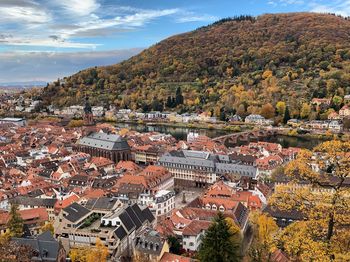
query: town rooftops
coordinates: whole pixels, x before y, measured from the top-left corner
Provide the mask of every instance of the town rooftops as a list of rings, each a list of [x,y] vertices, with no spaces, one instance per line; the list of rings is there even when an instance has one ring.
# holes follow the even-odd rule
[[[111,210],[113,209],[115,205],[118,200],[116,199],[105,197],[101,197],[99,198],[89,199],[85,205],[85,207],[91,210],[97,209],[100,210],[107,210],[105,211]]]
[[[52,209],[57,201],[57,199],[38,198],[21,196],[19,196],[10,200],[10,203],[14,204],[23,205],[35,206],[42,207],[52,207]]]
[[[12,238],[11,241],[16,243],[20,245],[24,245],[29,246],[35,250],[38,251],[37,256],[32,258],[32,261],[57,261],[57,258],[59,254],[60,246],[59,242],[53,238],[50,232],[46,231],[39,235],[35,238]]]
[[[77,143],[78,145],[91,147],[98,148],[106,150],[129,150],[130,148],[126,140],[120,136],[119,135],[102,133],[98,132],[94,132],[80,139]]]
[[[70,221],[72,222],[76,222],[77,221],[85,216],[90,213],[90,210],[84,207],[77,203],[74,203],[63,209],[65,213],[65,218]]]

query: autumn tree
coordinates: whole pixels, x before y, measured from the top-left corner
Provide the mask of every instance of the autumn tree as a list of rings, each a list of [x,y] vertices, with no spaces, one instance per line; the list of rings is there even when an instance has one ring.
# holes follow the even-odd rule
[[[285,102],[281,101],[277,102],[276,106],[276,110],[277,112],[280,116],[284,116],[285,110],[286,110],[286,106]]]
[[[7,227],[12,237],[22,237],[23,233],[23,220],[18,211],[18,206],[16,205],[11,205],[10,214],[10,218],[8,222],[7,223]]]
[[[294,222],[293,227],[289,227],[280,238],[280,243],[281,247],[297,260],[310,261],[306,259],[312,253],[320,257],[326,256],[328,260],[346,261],[350,259],[350,241],[348,227],[350,223],[350,190],[347,185],[350,175],[350,141],[343,142],[334,140],[322,143],[312,151],[306,150],[299,152],[297,158],[286,166],[285,173],[290,179],[289,184],[278,186],[270,199],[270,204],[282,210],[297,210],[303,214],[305,221],[299,222]],[[293,239],[299,242],[292,242]]]
[[[108,250],[107,248],[99,238],[97,238],[96,241],[96,246],[91,248],[92,247],[76,247],[71,249],[69,255],[70,258],[72,262],[106,262],[107,260],[108,254]]]
[[[307,103],[303,103],[300,111],[300,117],[304,119],[309,117],[309,116],[311,112],[311,106]]]
[[[231,226],[227,222],[223,214],[219,212],[209,227],[204,236],[201,246],[199,250],[198,256],[201,262],[229,262],[240,261],[239,244],[232,241],[234,235],[231,230]]]
[[[253,240],[249,250],[249,256],[251,261],[258,262],[265,262],[271,261],[271,256],[274,251],[276,247],[275,237],[278,231],[278,227],[275,221],[271,217],[266,214],[257,212],[253,212],[250,217],[250,222],[252,226],[253,234]]]
[[[50,222],[46,223],[44,223],[41,227],[40,229],[42,233],[43,232],[50,231],[51,234],[54,235],[54,227],[52,223]]]
[[[85,122],[84,120],[73,120],[75,119],[71,120],[68,124],[68,127],[74,128],[76,127],[80,127],[84,126]]]
[[[264,117],[268,119],[273,118],[275,115],[275,110],[273,106],[269,103],[268,103],[264,105],[263,105],[261,109],[260,114]]]

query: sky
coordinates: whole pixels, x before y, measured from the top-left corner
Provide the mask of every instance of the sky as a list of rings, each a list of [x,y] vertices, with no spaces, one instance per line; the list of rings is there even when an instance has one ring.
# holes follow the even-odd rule
[[[247,14],[256,16],[266,13],[305,12],[331,12],[350,17],[350,0],[0,0],[0,83],[35,81],[44,81],[49,82],[79,71],[88,67],[112,64],[119,62],[132,56],[144,49],[170,36],[189,31],[227,17],[243,14]]]

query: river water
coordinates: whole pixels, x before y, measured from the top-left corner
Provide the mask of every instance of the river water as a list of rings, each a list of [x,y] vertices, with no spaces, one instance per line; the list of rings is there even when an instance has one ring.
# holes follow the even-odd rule
[[[203,135],[213,138],[220,136],[225,135],[232,133],[232,131],[219,130],[211,129],[203,129],[183,127],[162,126],[162,125],[157,126],[151,125],[142,124],[134,123],[117,123],[116,126],[120,128],[125,128],[136,131],[141,132],[157,132],[161,133],[170,134],[174,137],[179,140],[186,140],[188,132],[196,132]],[[267,137],[261,140],[262,141],[277,143],[281,144],[284,147],[298,147],[310,149],[318,145],[321,141],[318,139],[303,138],[297,137],[292,137],[280,135],[275,136]]]

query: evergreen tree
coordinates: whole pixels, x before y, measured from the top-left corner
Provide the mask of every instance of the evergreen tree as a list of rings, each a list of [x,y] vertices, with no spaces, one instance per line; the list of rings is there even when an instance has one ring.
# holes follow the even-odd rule
[[[233,240],[234,235],[230,229],[230,227],[222,213],[218,213],[213,222],[206,232],[200,248],[198,256],[201,262],[233,262],[241,260],[240,255],[240,244]]]
[[[167,108],[171,108],[172,106],[172,100],[171,96],[169,96],[167,97],[166,106]]]
[[[176,101],[174,97],[172,97],[171,107],[173,108],[176,107]]]
[[[22,237],[23,233],[23,220],[18,212],[18,207],[17,205],[13,205],[11,206],[10,215],[10,219],[7,224],[7,227],[10,231],[11,236],[14,237]]]
[[[181,90],[181,89],[179,86],[176,91],[176,93],[175,100],[176,104],[175,106],[183,104],[184,100]]]
[[[181,245],[178,239],[174,236],[170,236],[172,235],[168,236],[167,241],[169,245],[169,249],[170,253],[177,254],[181,254]]]
[[[287,120],[290,120],[290,115],[288,105],[285,109],[283,120],[284,125],[285,124],[289,121]]]
[[[227,121],[225,108],[223,106],[220,110],[220,114],[219,119],[222,121]]]

